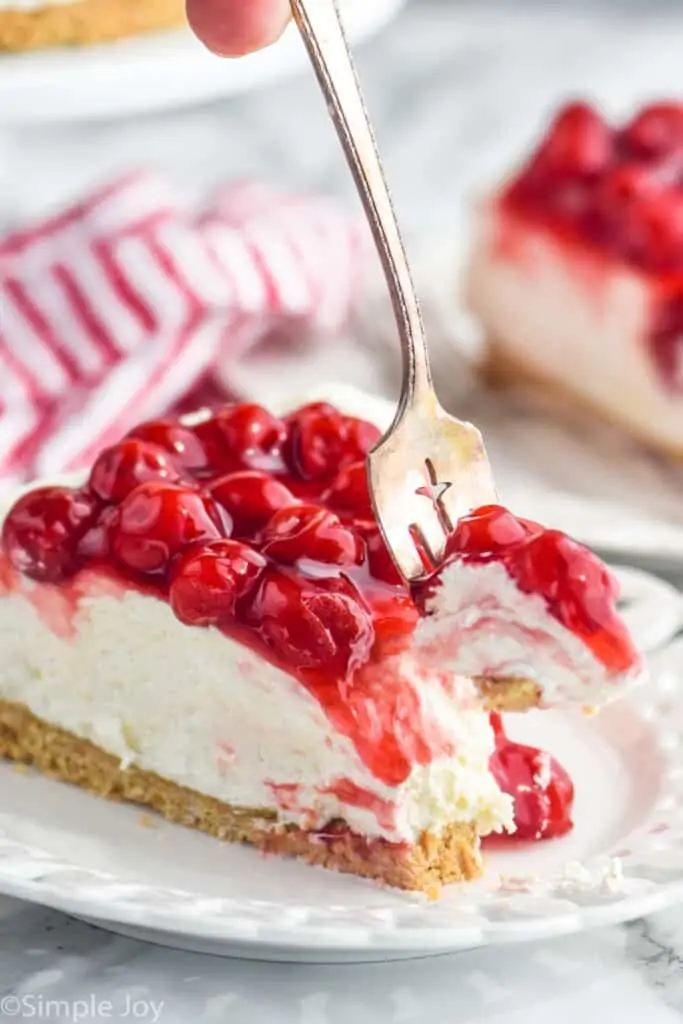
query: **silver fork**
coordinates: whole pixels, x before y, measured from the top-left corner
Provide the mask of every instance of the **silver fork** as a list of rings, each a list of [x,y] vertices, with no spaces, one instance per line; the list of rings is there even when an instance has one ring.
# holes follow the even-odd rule
[[[335,0],[290,0],[293,14],[309,53],[358,188],[381,259],[397,321],[403,356],[402,390],[394,422],[367,460],[375,514],[398,569],[408,582],[418,579],[443,560],[447,538],[460,517],[474,508],[497,501],[493,478],[481,435],[475,427],[444,412],[434,390],[422,317],[405,251],[371,125]]]

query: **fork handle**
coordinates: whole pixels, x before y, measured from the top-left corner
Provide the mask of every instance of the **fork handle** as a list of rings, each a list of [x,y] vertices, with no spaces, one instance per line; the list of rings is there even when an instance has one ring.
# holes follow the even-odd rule
[[[354,64],[342,25],[336,0],[290,0],[293,15],[304,41],[326,99],[331,116],[348,160],[369,221],[387,281],[398,326],[403,356],[403,385],[399,416],[405,407],[433,388],[422,317],[404,246],[380,158],[376,141],[360,88]]]

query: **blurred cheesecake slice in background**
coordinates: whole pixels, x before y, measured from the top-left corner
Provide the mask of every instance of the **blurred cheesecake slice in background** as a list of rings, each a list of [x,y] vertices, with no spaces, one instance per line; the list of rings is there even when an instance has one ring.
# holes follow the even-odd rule
[[[21,51],[53,46],[86,45],[123,38],[154,30],[176,26],[184,23],[185,13],[184,0],[65,0],[0,0],[0,50]]]
[[[683,103],[661,103],[645,108],[626,125],[610,126],[591,106],[574,102],[560,111],[528,162],[485,201],[477,214],[477,232],[466,283],[469,307],[482,324],[488,343],[486,366],[489,377],[497,382],[532,383],[541,390],[567,394],[661,451],[683,455]]]

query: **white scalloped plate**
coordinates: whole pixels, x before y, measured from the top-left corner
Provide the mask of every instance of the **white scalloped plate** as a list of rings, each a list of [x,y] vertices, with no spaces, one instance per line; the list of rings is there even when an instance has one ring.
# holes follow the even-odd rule
[[[515,718],[512,735],[547,747],[569,768],[577,786],[576,827],[568,838],[543,844],[520,844],[488,851],[486,877],[474,885],[449,887],[439,903],[379,888],[360,880],[261,855],[169,824],[127,806],[111,804],[9,764],[0,765],[3,798],[0,816],[0,892],[48,905],[115,930],[171,946],[231,956],[315,962],[397,959],[433,955],[487,944],[536,939],[635,917],[683,899],[683,703],[677,698],[683,676],[683,644],[660,649],[683,624],[679,592],[644,573],[621,569],[624,612],[642,647],[661,650],[653,658],[652,684],[593,718],[545,712]]]

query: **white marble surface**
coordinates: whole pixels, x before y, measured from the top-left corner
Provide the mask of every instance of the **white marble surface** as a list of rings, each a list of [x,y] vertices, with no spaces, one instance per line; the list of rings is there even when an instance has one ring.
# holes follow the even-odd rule
[[[0,899],[0,1021],[35,1019],[90,1022],[133,1019],[171,1024],[211,1021],[248,1021],[257,1024],[423,1024],[548,1024],[592,1024],[613,1019],[623,1024],[669,1024],[683,1019],[683,919],[675,910],[629,926],[535,944],[407,963],[339,967],[284,965],[225,960],[160,949],[111,935],[46,910]]]
[[[115,937],[46,910],[0,899],[0,1020],[161,1020],[167,1023],[205,1020],[334,1024],[350,1021],[540,1024],[614,1020],[660,1024],[683,1019],[683,911],[673,910],[645,922],[532,946],[483,951],[413,964],[334,968],[232,962],[163,950]],[[399,205],[412,232],[432,240],[453,232],[462,199],[497,170],[533,129],[540,113],[566,91],[592,92],[616,110],[647,94],[683,92],[680,46],[683,11],[674,0],[595,2],[414,0],[405,14],[381,39],[365,48],[360,60]],[[243,100],[128,122],[0,130],[0,225],[20,222],[54,208],[108,176],[136,164],[152,164],[191,189],[201,190],[232,175],[278,175],[279,180],[349,193],[347,176],[312,82],[297,81]]]

